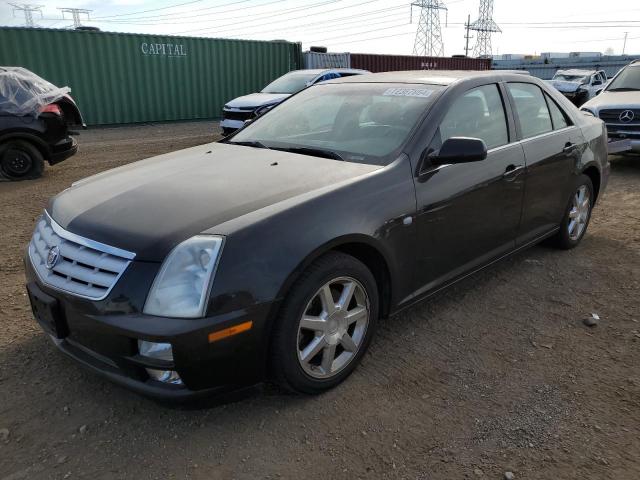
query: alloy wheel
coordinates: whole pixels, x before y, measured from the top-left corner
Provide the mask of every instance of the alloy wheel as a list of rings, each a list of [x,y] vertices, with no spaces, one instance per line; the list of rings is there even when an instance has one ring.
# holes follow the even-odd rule
[[[575,193],[573,197],[571,208],[569,212],[569,221],[567,227],[569,238],[574,241],[580,238],[586,227],[589,217],[591,206],[590,192],[586,185],[581,185]]]
[[[298,360],[305,373],[315,378],[322,379],[330,378],[338,374],[354,359],[363,343],[370,318],[370,308],[368,296],[362,284],[352,277],[340,277],[331,280],[323,285],[314,295],[308,303],[299,322],[297,338]]]

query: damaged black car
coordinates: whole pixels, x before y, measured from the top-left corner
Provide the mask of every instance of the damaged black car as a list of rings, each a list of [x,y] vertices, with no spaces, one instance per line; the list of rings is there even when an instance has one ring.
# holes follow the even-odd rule
[[[57,87],[29,70],[19,67],[0,67],[0,180],[23,180],[37,178],[43,174],[45,161],[52,165],[56,164],[74,155],[78,148],[77,142],[72,135],[78,133],[71,129],[79,126],[85,127],[81,114],[75,102],[69,94],[69,87]]]

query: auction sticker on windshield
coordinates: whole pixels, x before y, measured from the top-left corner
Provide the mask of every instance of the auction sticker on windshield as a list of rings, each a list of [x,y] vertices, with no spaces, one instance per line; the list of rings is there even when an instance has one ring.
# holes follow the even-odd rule
[[[421,88],[388,88],[383,94],[383,96],[395,96],[418,97],[425,98],[430,96],[433,92],[433,90]]]

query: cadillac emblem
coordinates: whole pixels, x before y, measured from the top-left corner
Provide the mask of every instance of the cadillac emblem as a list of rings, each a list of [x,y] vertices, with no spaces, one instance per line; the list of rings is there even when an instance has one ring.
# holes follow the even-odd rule
[[[54,267],[57,263],[60,257],[60,253],[59,248],[58,246],[54,246],[49,249],[46,260],[45,264],[46,268],[50,270],[54,268]]]

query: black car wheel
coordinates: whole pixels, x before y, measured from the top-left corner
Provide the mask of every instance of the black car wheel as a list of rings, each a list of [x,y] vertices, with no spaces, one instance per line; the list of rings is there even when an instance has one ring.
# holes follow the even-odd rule
[[[578,245],[586,232],[594,203],[594,191],[591,179],[585,175],[581,175],[578,179],[577,185],[568,203],[561,226],[560,231],[553,237],[553,241],[556,246],[563,249],[571,249]]]
[[[378,313],[379,298],[375,278],[366,266],[354,257],[334,251],[320,258],[310,265],[288,294],[277,322],[271,350],[271,366],[276,382],[286,389],[298,393],[317,394],[338,385],[355,369],[367,349],[375,329]]]
[[[12,140],[0,147],[0,169],[3,175],[12,180],[20,180],[37,178],[41,176],[44,169],[44,160],[40,151],[34,146],[27,141],[19,140]]]

